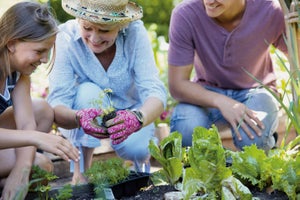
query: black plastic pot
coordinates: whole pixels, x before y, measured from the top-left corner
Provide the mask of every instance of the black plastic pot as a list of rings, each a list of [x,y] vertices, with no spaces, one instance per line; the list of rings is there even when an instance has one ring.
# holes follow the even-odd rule
[[[114,185],[108,188],[105,188],[101,197],[107,200],[110,200],[119,199],[123,197],[129,197],[134,195],[142,188],[150,185],[151,183],[150,178],[150,174],[148,173],[135,172],[131,171],[127,179],[120,183]],[[95,199],[96,195],[94,191],[94,185],[92,184],[82,184],[84,185],[73,186],[72,191],[72,196],[71,200],[84,200]],[[51,198],[56,199],[56,197],[61,187],[56,187],[58,188],[52,188],[52,189],[49,193],[49,199]],[[37,199],[39,194],[35,193],[29,192],[26,197],[26,200],[30,200]]]
[[[126,197],[135,195],[141,188],[148,186],[151,184],[150,178],[150,174],[149,173],[131,172],[128,178],[122,182],[118,184],[114,185],[110,187],[113,193],[114,197],[114,198],[118,199],[122,197]]]

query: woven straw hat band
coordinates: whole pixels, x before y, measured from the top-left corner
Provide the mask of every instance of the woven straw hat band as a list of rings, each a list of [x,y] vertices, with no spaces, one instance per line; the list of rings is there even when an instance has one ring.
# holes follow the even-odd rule
[[[72,16],[87,20],[96,23],[109,24],[116,23],[120,23],[124,24],[142,18],[143,14],[142,7],[135,3],[127,0],[62,0],[62,6],[64,10]]]
[[[127,3],[128,5],[128,0],[80,0],[80,4],[79,6],[86,8],[84,9],[93,10],[93,8],[96,12],[105,13],[116,13],[125,12],[126,8]]]

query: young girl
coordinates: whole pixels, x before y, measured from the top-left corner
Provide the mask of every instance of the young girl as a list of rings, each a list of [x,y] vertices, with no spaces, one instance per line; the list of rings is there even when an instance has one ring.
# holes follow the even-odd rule
[[[40,65],[48,62],[49,54],[54,44],[58,30],[55,20],[47,8],[36,3],[27,2],[23,2],[14,5],[4,13],[0,20],[0,150],[0,179],[6,179],[1,198],[6,200],[13,199],[20,188],[24,188],[29,183],[29,177],[32,165],[37,165],[46,170],[51,171],[53,167],[51,161],[45,156],[36,152],[36,147],[58,154],[67,160],[72,159],[78,161],[78,151],[65,140],[58,136],[44,134],[49,132],[53,123],[54,113],[51,107],[43,100],[31,100],[30,91],[30,76],[35,69]],[[50,145],[47,146],[46,142]]]

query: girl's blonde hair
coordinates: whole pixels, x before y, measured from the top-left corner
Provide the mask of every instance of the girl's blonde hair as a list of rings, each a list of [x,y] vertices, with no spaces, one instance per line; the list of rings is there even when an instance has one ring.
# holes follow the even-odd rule
[[[57,24],[55,19],[47,6],[36,3],[30,2],[21,2],[16,4],[11,7],[4,13],[0,19],[0,64],[1,62],[0,71],[0,79],[5,79],[10,73],[9,51],[8,50],[7,45],[9,41],[17,40],[31,42],[37,42],[42,41],[51,37],[57,34],[58,30]],[[52,66],[54,57],[53,56],[50,63]]]

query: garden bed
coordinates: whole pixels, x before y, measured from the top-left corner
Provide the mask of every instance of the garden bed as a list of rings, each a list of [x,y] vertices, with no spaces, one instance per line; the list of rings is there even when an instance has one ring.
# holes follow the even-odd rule
[[[111,195],[109,189],[107,194],[106,199],[111,200],[109,199],[132,200],[143,200],[147,199],[156,200],[163,200],[166,193],[171,192],[177,190],[172,186],[168,185],[154,186],[150,184],[148,187],[142,187],[138,190],[134,191],[136,185],[131,185],[134,184],[139,185],[142,181],[144,185],[146,179],[142,180],[139,180],[135,183],[134,182],[138,180],[132,180],[130,184],[122,184],[112,188],[114,194],[116,194],[115,199]],[[73,187],[73,197],[69,200],[91,200],[95,198],[95,193],[93,190],[93,185],[91,184],[84,185]],[[252,188],[251,191],[254,197],[258,198],[262,200],[287,200],[289,199],[285,193],[278,191],[274,191],[269,194],[264,190],[260,192],[258,188]],[[49,194],[50,197],[55,197],[56,194],[58,194],[58,188],[54,188]],[[37,197],[37,195],[33,193],[29,193],[26,198],[26,200],[31,200]]]
[[[152,186],[145,190],[137,192],[137,194],[130,197],[125,197],[120,199],[125,200],[143,200],[147,199],[156,200],[163,200],[164,198],[165,193],[171,192],[177,190],[172,186],[167,185],[163,185],[161,186]],[[287,200],[289,199],[285,193],[279,191],[275,191],[269,194],[264,190],[265,191],[259,191],[259,189],[257,188],[252,188],[251,193],[252,191],[253,196],[261,200]]]

